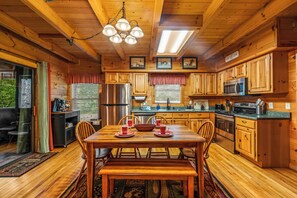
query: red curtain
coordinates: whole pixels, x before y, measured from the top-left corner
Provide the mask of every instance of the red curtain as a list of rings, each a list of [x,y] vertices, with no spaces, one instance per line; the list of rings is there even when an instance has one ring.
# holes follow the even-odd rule
[[[101,82],[101,74],[68,74],[68,84],[86,83],[96,84],[100,84]]]
[[[186,78],[185,74],[179,74],[175,73],[169,74],[162,74],[152,73],[154,74],[150,74],[149,79],[150,85],[170,84],[176,84],[185,85],[186,83]]]

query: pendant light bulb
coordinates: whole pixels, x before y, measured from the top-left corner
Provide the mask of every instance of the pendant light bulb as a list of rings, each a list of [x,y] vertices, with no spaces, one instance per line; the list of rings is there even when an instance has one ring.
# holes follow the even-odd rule
[[[139,26],[135,26],[131,31],[131,35],[137,38],[140,38],[144,36],[144,34],[140,27]]]
[[[103,30],[103,34],[109,37],[115,35],[117,32],[115,28],[111,24],[107,24],[104,28]]]
[[[109,38],[111,42],[112,41],[114,43],[121,43],[122,41],[122,39],[119,34],[115,34],[117,35],[112,36]]]
[[[131,45],[133,45],[137,43],[137,42],[136,38],[130,35],[129,35],[125,38],[125,42]]]
[[[131,27],[129,23],[125,18],[121,18],[121,20],[120,18],[116,24],[116,28],[119,30],[124,31],[128,31],[132,28]]]

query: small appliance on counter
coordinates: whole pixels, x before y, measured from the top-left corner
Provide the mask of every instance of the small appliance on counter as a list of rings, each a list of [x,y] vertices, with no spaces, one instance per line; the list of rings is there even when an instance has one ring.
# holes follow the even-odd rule
[[[224,110],[225,110],[225,106],[222,104],[215,104],[215,110],[219,111]]]
[[[140,109],[144,111],[150,111],[151,110],[151,106],[149,105],[145,102],[144,102],[140,104],[142,105],[141,106]]]
[[[196,110],[209,110],[209,107],[208,100],[194,100],[194,102],[193,100],[194,104],[193,108]]]
[[[256,105],[256,113],[257,115],[261,115],[266,114],[266,105],[264,101],[259,98],[258,100],[257,98]]]
[[[192,100],[190,100],[188,104],[186,109],[192,109],[193,105],[192,107]]]

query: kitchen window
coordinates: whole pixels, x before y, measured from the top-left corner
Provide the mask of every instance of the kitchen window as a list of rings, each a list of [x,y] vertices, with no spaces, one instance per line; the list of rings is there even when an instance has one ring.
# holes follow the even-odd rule
[[[72,84],[72,109],[79,110],[80,110],[80,119],[82,120],[89,121],[92,119],[98,119],[99,117],[99,106],[98,102],[99,98],[99,85],[97,84],[89,84],[83,83],[85,84]]]
[[[181,103],[181,85],[177,84],[164,84],[162,85],[155,85],[155,103],[167,103],[167,98],[169,98],[171,104],[172,103],[177,103],[175,104]]]

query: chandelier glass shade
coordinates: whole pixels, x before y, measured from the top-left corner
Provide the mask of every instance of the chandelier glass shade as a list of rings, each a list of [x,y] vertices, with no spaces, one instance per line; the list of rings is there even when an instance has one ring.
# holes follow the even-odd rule
[[[109,20],[108,24],[104,26],[104,28],[102,32],[105,36],[108,36],[110,41],[114,43],[121,43],[123,40],[128,44],[132,45],[137,43],[137,38],[140,38],[144,36],[144,34],[142,30],[138,25],[137,21],[133,20],[129,22],[126,18],[125,8],[125,4],[123,1],[123,7],[119,11],[117,14],[115,18],[109,19]],[[123,16],[119,19],[115,25],[115,26],[111,24],[116,21],[118,16],[121,12]],[[131,23],[134,22],[137,24],[131,29]]]

